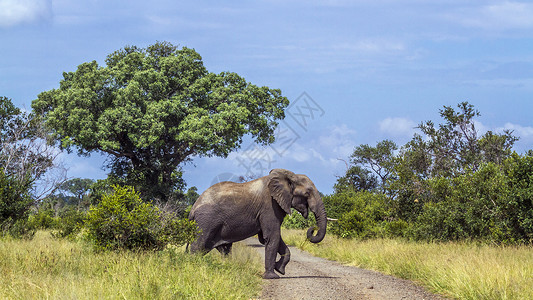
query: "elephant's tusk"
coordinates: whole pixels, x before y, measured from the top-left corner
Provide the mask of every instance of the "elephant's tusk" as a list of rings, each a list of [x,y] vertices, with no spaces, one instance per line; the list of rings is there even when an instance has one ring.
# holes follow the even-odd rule
[[[328,216],[327,220],[329,221],[333,221],[334,222],[338,221],[338,219],[329,218]]]

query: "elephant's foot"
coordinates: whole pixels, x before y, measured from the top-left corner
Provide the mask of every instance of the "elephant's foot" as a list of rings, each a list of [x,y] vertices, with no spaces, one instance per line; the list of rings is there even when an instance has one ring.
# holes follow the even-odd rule
[[[281,277],[275,273],[276,272],[270,271],[265,271],[264,275],[263,276],[264,279],[278,279]]]
[[[286,264],[284,264],[281,260],[277,262],[276,262],[275,266],[275,270],[280,273],[280,274],[285,275],[285,268]]]

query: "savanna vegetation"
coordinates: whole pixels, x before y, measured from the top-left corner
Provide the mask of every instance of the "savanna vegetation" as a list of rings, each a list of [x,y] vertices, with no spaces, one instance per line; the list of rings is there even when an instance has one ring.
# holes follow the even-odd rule
[[[319,244],[312,244],[305,240],[303,230],[285,229],[283,233],[284,239],[288,244],[294,245],[315,255],[358,267],[375,270],[402,278],[408,279],[425,286],[428,290],[453,299],[533,299],[533,254],[530,246],[523,245],[519,246],[493,245],[463,241],[445,242],[423,242],[394,238],[350,239],[329,235]]]
[[[227,260],[214,254],[203,257],[184,254],[184,245],[196,237],[196,225],[185,218],[189,207],[199,195],[195,187],[187,188],[182,178],[182,166],[194,156],[226,156],[240,146],[244,135],[251,135],[257,143],[265,145],[273,142],[275,129],[289,103],[279,90],[255,86],[233,72],[211,73],[204,67],[201,57],[195,50],[160,42],[145,48],[130,46],[109,54],[103,67],[95,61],[81,64],[76,71],[64,73],[58,88],[38,94],[30,113],[15,107],[8,97],[0,97],[0,293],[3,298],[245,298],[256,296],[260,282],[261,262],[246,249],[238,248],[235,255]],[[464,102],[455,107],[445,107],[439,111],[443,122],[424,121],[418,125],[418,132],[405,146],[386,139],[372,145],[356,145],[344,175],[339,177],[331,195],[322,195],[328,216],[338,221],[329,223],[328,235],[322,244],[312,246],[290,235],[286,239],[318,255],[415,280],[440,293],[461,299],[531,299],[533,220],[533,150],[520,154],[512,151],[517,138],[511,131],[478,133],[474,120],[481,115],[471,104]],[[108,178],[101,180],[67,178],[50,171],[62,169],[57,160],[59,149],[87,156],[95,152],[107,155]],[[315,220],[306,220],[296,213],[286,218],[284,226],[288,228],[309,227]]]
[[[31,240],[23,239],[4,238],[0,242],[0,298],[5,299],[250,299],[259,294],[261,289],[262,262],[257,252],[243,245],[235,245],[232,256],[223,257],[214,252],[206,256],[192,255],[184,252],[183,248],[169,247],[159,251],[131,251],[133,250],[95,252],[90,245],[82,241],[53,238],[48,231],[38,231]]]

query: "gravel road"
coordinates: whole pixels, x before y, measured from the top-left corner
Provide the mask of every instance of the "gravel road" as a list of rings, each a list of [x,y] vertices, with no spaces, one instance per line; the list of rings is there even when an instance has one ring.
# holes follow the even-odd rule
[[[376,272],[354,267],[342,265],[335,262],[313,256],[294,247],[290,247],[291,259],[286,269],[286,274],[277,280],[264,280],[264,287],[260,299],[383,299],[444,299],[436,295],[430,293],[409,281],[386,275]],[[254,248],[264,257],[264,247],[253,237],[244,242]]]

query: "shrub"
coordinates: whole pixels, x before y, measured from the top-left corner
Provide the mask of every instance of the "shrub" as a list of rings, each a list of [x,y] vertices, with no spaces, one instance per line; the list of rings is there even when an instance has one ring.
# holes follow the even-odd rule
[[[114,193],[103,196],[101,202],[96,206],[91,207],[87,215],[86,225],[88,237],[94,244],[97,250],[110,249],[114,250],[121,249],[161,250],[168,244],[180,245],[190,241],[195,237],[196,229],[195,224],[187,220],[176,219],[173,214],[163,212],[153,205],[142,201],[137,192],[131,187],[113,186]]]
[[[2,235],[7,234],[16,237],[29,237],[33,236],[34,230],[28,227],[28,217],[33,200],[29,194],[30,184],[28,183],[21,182],[12,176],[8,176],[0,169],[0,234]]]
[[[422,214],[418,216],[416,222],[412,223],[408,231],[408,236],[416,240],[437,241],[445,241],[467,239],[470,237],[469,233],[465,225],[467,224],[465,212],[463,206],[456,202],[443,202],[445,201],[437,203],[429,202],[425,204]]]
[[[343,190],[332,195],[328,195],[323,197],[323,201],[325,206],[327,216],[331,218],[337,219],[342,217],[342,215],[352,210],[356,204],[356,199],[358,192],[354,190]]]
[[[30,227],[37,229],[50,229],[56,226],[56,221],[54,217],[54,213],[55,213],[53,209],[47,209],[39,208],[36,213],[29,216],[28,222]]]
[[[532,151],[530,150],[529,154],[523,156],[513,153],[509,158],[504,161],[503,166],[504,173],[507,179],[506,183],[509,189],[508,196],[500,205],[500,213],[502,226],[500,226],[498,234],[501,234],[503,241],[511,243],[533,243],[533,160]]]
[[[56,224],[54,227],[56,230],[52,232],[52,236],[60,238],[73,238],[80,232],[84,225],[86,220],[86,212],[78,210],[72,207],[65,210],[60,213],[56,220]]]
[[[446,241],[453,240],[484,240],[498,242],[502,241],[503,236],[508,230],[507,217],[501,213],[509,198],[508,179],[499,167],[491,162],[482,166],[476,172],[468,171],[464,174],[453,178],[433,178],[428,181],[429,193],[424,205],[423,211],[412,225],[409,235],[415,239]]]
[[[292,212],[291,215],[287,215],[284,220],[282,226],[289,229],[306,229],[316,224],[315,217],[313,213],[310,213],[307,219],[306,219],[298,212],[294,209],[291,208]]]
[[[337,213],[351,207],[349,211],[345,212],[338,218],[338,222],[335,222],[330,225],[331,232],[342,237],[356,238],[367,238],[379,236],[388,236],[392,234],[386,232],[389,215],[389,205],[386,196],[382,194],[363,191],[345,194],[342,193],[331,196],[328,200],[328,204],[338,203],[342,204],[337,209]]]

